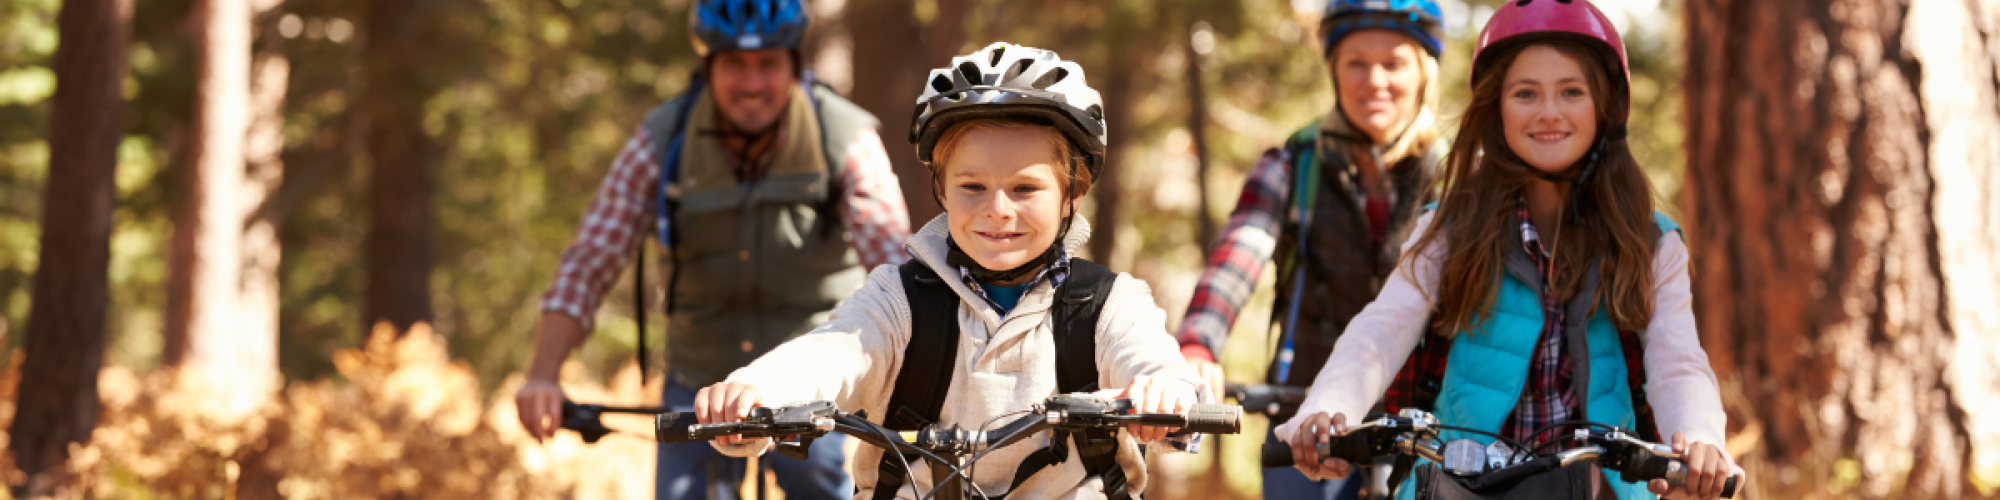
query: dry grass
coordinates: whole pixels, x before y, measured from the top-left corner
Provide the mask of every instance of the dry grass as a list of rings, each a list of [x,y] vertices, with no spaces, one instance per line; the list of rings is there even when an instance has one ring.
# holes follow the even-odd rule
[[[115,366],[101,372],[100,391],[104,406],[99,426],[89,444],[73,451],[69,464],[72,480],[58,498],[296,498],[419,498],[582,499],[647,498],[652,495],[654,446],[648,439],[614,436],[588,446],[570,432],[542,445],[526,435],[517,421],[511,395],[520,382],[512,379],[490,393],[481,390],[468,364],[450,359],[440,337],[421,325],[401,339],[381,328],[360,348],[340,351],[333,357],[342,379],[291,383],[279,396],[249,417],[229,422],[202,413],[204,396],[178,389],[170,370],[139,374]],[[644,388],[635,369],[623,370],[608,386],[580,379],[581,369],[567,369],[564,374],[572,399],[640,404],[657,401],[658,387]],[[16,372],[0,377],[0,425],[11,420]],[[12,462],[0,462],[0,470],[13,471]]]
[[[615,434],[590,445],[569,431],[546,443],[537,443],[519,426],[511,396],[522,381],[513,377],[490,391],[481,389],[469,365],[450,358],[442,338],[421,325],[400,339],[387,329],[378,329],[363,346],[334,353],[339,378],[292,382],[276,397],[248,417],[224,419],[204,411],[208,397],[183,388],[170,369],[140,374],[121,367],[105,368],[100,375],[101,419],[90,443],[72,450],[69,480],[55,498],[130,499],[430,499],[453,498],[538,499],[645,499],[652,498],[656,448],[647,435]],[[1210,440],[1209,453],[1155,458],[1156,481],[1147,497],[1159,500],[1245,498],[1242,481],[1223,481],[1214,451],[1233,447],[1255,459],[1251,439],[1234,438],[1228,444]],[[586,380],[580,365],[564,370],[564,386],[574,400],[633,405],[658,404],[659,379],[643,383],[635,366],[626,366],[607,384]],[[11,369],[0,373],[0,447],[5,445],[20,373]],[[646,429],[645,417],[606,416],[612,428]],[[0,452],[0,469],[12,485],[21,480],[10,458]],[[19,352],[8,366],[19,367]]]

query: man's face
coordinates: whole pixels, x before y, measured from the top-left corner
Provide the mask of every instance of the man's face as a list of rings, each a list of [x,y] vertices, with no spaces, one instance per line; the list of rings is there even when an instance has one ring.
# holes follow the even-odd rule
[[[786,109],[791,89],[798,81],[792,58],[791,50],[783,48],[726,51],[715,54],[711,63],[711,80],[714,86],[714,94],[721,112],[736,128],[748,131],[763,131],[773,125]]]

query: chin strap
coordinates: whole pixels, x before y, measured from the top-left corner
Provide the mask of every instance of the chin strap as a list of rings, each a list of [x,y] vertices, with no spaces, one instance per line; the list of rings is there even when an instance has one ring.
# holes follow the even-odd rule
[[[1627,128],[1622,123],[1608,128],[1598,137],[1581,163],[1581,168],[1576,176],[1566,176],[1549,173],[1529,167],[1529,171],[1539,178],[1552,182],[1572,184],[1571,194],[1566,212],[1569,222],[1577,222],[1586,206],[1594,207],[1595,201],[1588,187],[1601,162],[1601,157],[1606,146],[1610,141],[1621,140],[1627,136]]]

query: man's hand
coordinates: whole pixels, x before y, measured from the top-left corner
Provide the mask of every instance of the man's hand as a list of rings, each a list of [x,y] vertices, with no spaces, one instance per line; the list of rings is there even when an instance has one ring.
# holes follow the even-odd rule
[[[515,396],[519,419],[530,435],[536,439],[538,443],[553,436],[561,427],[561,406],[566,397],[558,383],[550,379],[530,378]]]

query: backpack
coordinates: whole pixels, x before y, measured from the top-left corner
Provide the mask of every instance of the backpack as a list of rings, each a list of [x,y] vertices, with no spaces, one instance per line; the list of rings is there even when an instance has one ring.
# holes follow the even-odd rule
[[[937,422],[955,371],[959,337],[957,314],[960,301],[936,271],[915,258],[898,266],[902,284],[911,306],[911,338],[905,348],[903,367],[898,374],[883,422],[891,430],[912,431]],[[1069,274],[1057,292],[1059,301],[1053,311],[1058,393],[1090,392],[1097,390],[1096,325],[1117,274],[1105,266],[1079,258],[1071,258]],[[1086,471],[1101,478],[1109,500],[1129,500],[1131,496],[1122,468],[1116,463],[1116,431],[1069,432],[1057,430],[1048,445],[1031,454],[1019,467],[1011,485],[1017,487],[1038,471],[1068,460],[1068,438],[1075,437]],[[893,500],[910,473],[891,451],[884,453],[873,500]]]

